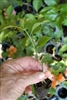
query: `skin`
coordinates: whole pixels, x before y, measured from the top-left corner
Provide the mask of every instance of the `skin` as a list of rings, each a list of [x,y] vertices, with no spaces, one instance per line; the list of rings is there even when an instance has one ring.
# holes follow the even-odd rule
[[[50,73],[48,71],[44,73],[43,71],[42,73],[42,65],[36,60],[30,57],[22,57],[24,58],[14,59],[6,60],[0,67],[0,100],[17,100],[19,96],[20,97],[21,96],[27,86],[29,86],[29,85],[37,83],[45,79],[50,76]]]

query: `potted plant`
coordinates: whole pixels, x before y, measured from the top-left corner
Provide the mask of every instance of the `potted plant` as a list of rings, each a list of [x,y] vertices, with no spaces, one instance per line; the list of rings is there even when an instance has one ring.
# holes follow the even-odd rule
[[[42,85],[46,90],[43,89],[43,91],[47,91],[45,97],[41,98],[39,95],[38,98],[42,100],[43,99],[48,95],[48,93],[50,94],[49,98],[53,95],[58,96],[58,98],[62,98],[62,96],[61,96],[56,93],[60,90],[57,89],[62,86],[67,90],[67,84],[66,80],[67,76],[67,37],[65,27],[67,27],[67,4],[65,0],[62,4],[60,0],[50,0],[52,1],[46,0],[16,0],[12,1],[8,0],[1,0],[0,13],[0,43],[2,46],[2,50],[0,60],[1,58],[1,63],[8,58],[14,58],[26,56],[34,56],[37,60],[43,64],[47,64],[49,67],[50,72],[53,74],[54,78],[49,78],[39,83],[34,85],[37,94],[38,94],[37,90],[38,88],[42,90]],[[66,94],[64,97],[65,98],[67,99]],[[59,87],[56,86],[60,85],[59,86]],[[32,91],[33,93],[33,88]],[[23,98],[22,100],[24,100]]]

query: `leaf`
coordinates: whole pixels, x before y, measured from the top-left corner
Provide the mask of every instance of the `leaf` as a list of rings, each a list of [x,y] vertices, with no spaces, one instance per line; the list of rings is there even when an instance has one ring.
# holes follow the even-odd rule
[[[62,16],[57,16],[57,17],[55,22],[60,29],[62,28],[62,24],[64,20],[64,17]]]
[[[20,100],[20,98],[16,99],[19,100]]]
[[[67,15],[67,3],[59,5],[60,12],[64,15],[63,16]]]
[[[22,96],[17,99],[18,100],[27,100],[26,96]]]
[[[3,37],[4,36],[4,32],[1,32],[0,35],[0,43],[2,43]]]
[[[4,52],[4,50],[2,53],[2,57],[5,58],[8,56],[9,52]]]
[[[3,9],[8,7],[9,5],[9,4],[8,0],[0,0],[0,9]]]
[[[53,67],[54,70],[58,70],[60,67],[55,65]]]
[[[47,36],[43,36],[39,38],[38,42],[38,46],[41,47],[45,46],[45,45],[50,39],[51,38]]]
[[[67,50],[67,44],[65,44],[60,48],[59,53],[61,54],[65,51]]]
[[[63,83],[67,88],[67,82],[63,82]]]
[[[51,20],[55,20],[58,15],[58,12],[56,8],[54,7],[52,7],[52,8],[48,10],[48,11],[43,14],[45,18]]]
[[[10,16],[12,13],[13,9],[14,9],[12,5],[10,5],[6,10],[7,15]]]
[[[2,31],[9,28],[15,27],[16,28],[17,27],[15,23],[9,22],[11,23],[7,23],[3,25],[0,25],[0,31]]]
[[[22,6],[22,0],[9,0],[9,3],[13,5],[18,5]]]
[[[50,94],[54,95],[56,92],[56,90],[52,87],[51,86],[49,90]]]
[[[24,27],[29,30],[30,34],[32,29],[32,28],[36,21],[35,20],[29,21],[31,20],[27,20],[24,24]]]
[[[65,37],[64,38],[64,42],[67,42],[67,36]]]
[[[2,9],[0,9],[0,15],[2,13]]]
[[[60,39],[63,35],[63,31],[61,30],[56,31],[54,34],[56,35],[54,35],[56,39]]]
[[[33,23],[35,24],[32,26],[31,34],[34,30],[35,29],[39,26],[47,22],[49,22],[49,20],[44,20],[46,19],[43,20],[40,22]]]
[[[33,94],[35,94],[35,90],[34,85],[31,85],[32,93]]]
[[[62,54],[62,57],[67,58],[67,54]]]
[[[50,10],[51,8],[52,10],[52,6],[48,6],[44,8],[40,11],[40,13],[44,13]]]
[[[36,17],[32,14],[26,14],[24,17],[25,20],[34,20],[35,18]]]
[[[57,76],[59,73],[64,73],[65,69],[66,69],[65,65],[61,64],[63,63],[58,63],[57,65],[53,65],[50,70],[51,70],[52,73]]]
[[[32,34],[36,34],[37,36],[37,32],[40,33],[42,29],[42,27],[41,26],[37,26],[39,27],[35,28],[33,32],[32,33]]]
[[[26,49],[26,55],[28,56],[32,56],[33,55],[33,51],[32,48],[33,50],[32,46],[28,46]]]
[[[48,14],[44,14],[45,18],[48,18],[50,20],[55,20],[58,15],[57,13],[46,13]]]
[[[65,26],[67,26],[67,19],[64,19],[65,20],[61,23]]]
[[[32,0],[27,0],[28,3],[32,2],[30,1]]]
[[[50,6],[51,5],[56,5],[56,3],[57,5],[56,0],[44,0],[45,3]]]
[[[26,96],[25,96],[20,100],[27,100]]]
[[[53,62],[53,60],[49,54],[45,54],[42,60],[42,62],[47,63],[49,64]]]
[[[33,6],[36,11],[37,13],[38,11],[42,5],[42,0],[33,0]]]

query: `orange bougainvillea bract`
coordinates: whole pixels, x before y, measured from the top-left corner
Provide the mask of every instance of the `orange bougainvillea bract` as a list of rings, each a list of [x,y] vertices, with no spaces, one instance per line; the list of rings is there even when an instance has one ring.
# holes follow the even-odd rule
[[[58,82],[62,82],[66,80],[65,79],[63,75],[62,74],[58,74],[58,76],[56,78]]]
[[[17,49],[13,46],[10,46],[9,50],[8,48],[9,53],[8,57],[11,57],[15,52],[16,54]]]

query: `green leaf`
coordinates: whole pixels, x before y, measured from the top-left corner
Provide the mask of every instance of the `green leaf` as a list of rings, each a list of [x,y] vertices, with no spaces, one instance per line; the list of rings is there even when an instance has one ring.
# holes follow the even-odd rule
[[[11,16],[13,9],[14,9],[12,5],[10,5],[6,10],[7,15],[10,16]]]
[[[23,96],[23,97],[16,99],[19,100],[27,100],[26,96]]]
[[[20,100],[20,98],[16,99],[19,100]]]
[[[52,6],[48,6],[44,8],[40,11],[40,13],[44,13],[50,10],[51,8],[52,10]]]
[[[32,0],[27,0],[28,3],[32,2],[30,1]]]
[[[49,20],[44,20],[46,19],[42,20],[43,21],[39,22],[34,23],[34,25],[32,27],[31,33],[39,26],[45,23],[49,22]]]
[[[7,23],[3,25],[0,25],[0,31],[2,31],[6,29],[14,27],[17,28],[16,24],[11,22],[9,23]]]
[[[26,96],[25,96],[20,100],[27,100]]]
[[[62,29],[62,24],[64,20],[64,17],[62,16],[57,16],[56,21],[55,22],[60,29]]]
[[[36,17],[32,14],[26,14],[24,17],[25,20],[34,20],[35,18]]]
[[[26,55],[28,56],[32,56],[33,55],[33,51],[32,48],[33,50],[32,46],[28,46],[26,49]]]
[[[54,75],[58,75],[60,72],[63,73],[64,73],[66,69],[65,65],[64,65],[60,63],[56,64],[58,65],[53,65],[50,70],[51,70],[51,71]]]
[[[60,12],[64,15],[63,16],[67,15],[67,3],[59,5]]]
[[[58,65],[54,65],[53,68],[54,70],[58,70],[60,67]]]
[[[67,58],[67,54],[62,54],[62,57]]]
[[[35,20],[29,21],[31,20],[27,20],[24,24],[24,26],[27,30],[28,29],[29,32],[31,33],[32,28],[36,21]]]
[[[44,14],[45,18],[48,18],[50,20],[55,20],[58,15],[57,13],[46,13],[48,14]]]
[[[39,26],[33,30],[32,34],[37,34],[37,32],[40,33],[42,28],[43,27]]]
[[[1,15],[2,11],[0,8],[0,13]]]
[[[3,37],[4,36],[4,32],[1,32],[0,35],[0,43],[2,43]]]
[[[61,54],[65,51],[67,50],[67,44],[63,45],[60,49],[59,52]]]
[[[61,23],[65,26],[67,26],[67,19],[64,19],[65,20]]]
[[[9,57],[8,56],[9,52],[4,52],[3,50],[2,54],[3,58]]]
[[[65,37],[64,38],[64,42],[67,42],[67,36]]]
[[[33,6],[36,11],[37,13],[38,11],[42,5],[42,0],[33,0]]]
[[[0,9],[3,9],[8,7],[9,5],[9,4],[8,0],[0,0]]]
[[[47,36],[43,36],[39,38],[38,42],[38,46],[41,47],[45,46],[45,45],[50,39],[51,38]]]
[[[32,93],[32,94],[36,94],[35,93],[34,85],[31,85]]]
[[[1,13],[0,15],[0,21],[1,25],[3,25],[5,21],[4,22],[4,17]]]
[[[45,54],[42,60],[42,62],[47,63],[49,64],[53,62],[53,60],[49,54]]]
[[[9,3],[13,5],[18,5],[22,6],[22,0],[9,0]]]
[[[53,88],[51,86],[49,90],[50,94],[54,95],[56,92],[57,91]]]
[[[63,82],[63,83],[67,88],[67,82]]]
[[[51,20],[55,20],[58,15],[58,12],[56,8],[55,7],[51,7],[53,8],[49,10],[43,14],[45,18]]]
[[[44,2],[48,5],[56,5],[56,3],[57,5],[56,0],[44,0]]]
[[[56,39],[60,39],[63,35],[63,31],[61,30],[59,30],[53,34],[56,34],[54,35]]]

